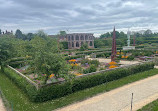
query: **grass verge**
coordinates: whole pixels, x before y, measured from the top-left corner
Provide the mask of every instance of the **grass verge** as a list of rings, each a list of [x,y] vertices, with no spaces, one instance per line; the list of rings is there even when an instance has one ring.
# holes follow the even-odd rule
[[[158,99],[154,101],[145,106],[141,109],[137,110],[140,111],[158,111]]]
[[[109,83],[100,85],[77,92],[66,96],[58,99],[52,100],[46,102],[40,103],[34,103],[29,101],[29,100],[23,91],[20,90],[11,80],[7,78],[4,74],[0,73],[0,87],[5,97],[9,102],[10,104],[11,102],[15,111],[51,111],[53,110],[75,102],[80,101],[93,96],[97,94],[112,90],[113,89],[117,88],[132,82],[152,76],[158,74],[158,69],[153,69],[148,71],[143,72],[128,76],[118,80],[110,82]]]
[[[1,90],[0,88],[0,98],[2,98],[2,101],[5,106],[5,108],[7,111],[11,111],[11,107],[9,103],[5,97],[2,91]]]

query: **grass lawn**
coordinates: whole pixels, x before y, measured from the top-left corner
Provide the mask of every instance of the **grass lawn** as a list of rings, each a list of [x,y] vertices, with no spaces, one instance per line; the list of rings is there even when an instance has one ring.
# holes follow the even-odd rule
[[[145,106],[141,109],[137,110],[140,111],[158,111],[158,100],[156,100],[152,102]]]
[[[69,95],[58,99],[52,100],[46,102],[40,103],[36,103],[30,102],[25,94],[9,79],[4,75],[1,72],[0,75],[0,87],[5,97],[9,102],[13,104],[14,111],[51,111],[54,109],[70,104],[75,102],[80,101],[93,96],[97,94],[111,90],[115,88],[120,87],[126,84],[151,76],[158,74],[158,69],[153,69],[148,71],[147,71],[126,77],[123,78],[115,81],[110,82],[106,84],[99,85],[95,87],[86,89]]]

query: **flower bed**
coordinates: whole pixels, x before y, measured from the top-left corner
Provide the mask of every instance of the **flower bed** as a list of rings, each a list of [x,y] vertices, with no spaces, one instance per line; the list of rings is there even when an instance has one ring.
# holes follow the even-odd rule
[[[4,69],[6,75],[14,82],[27,94],[30,99],[31,100],[35,102],[40,102],[45,101],[56,98],[61,97],[74,92],[95,86],[103,83],[108,82],[122,78],[127,76],[130,75],[140,72],[152,69],[154,68],[154,64],[151,62],[147,62],[149,63],[143,63],[136,65],[132,65],[127,67],[117,68],[115,70],[111,70],[104,72],[100,72],[97,74],[93,75],[89,75],[85,77],[79,78],[74,79],[74,80],[62,82],[63,83],[57,84],[47,85],[43,86],[37,90],[36,90],[35,86],[34,86],[28,82],[25,78],[17,74],[12,70],[7,68]]]

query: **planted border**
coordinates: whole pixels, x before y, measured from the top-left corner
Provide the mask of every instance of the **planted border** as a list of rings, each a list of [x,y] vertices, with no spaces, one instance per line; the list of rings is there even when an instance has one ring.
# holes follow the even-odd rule
[[[148,62],[150,63],[145,63],[129,67],[126,67],[114,70],[107,71],[102,73],[96,74],[74,79],[74,80],[69,81],[61,83],[62,84],[56,84],[48,86],[43,87],[38,90],[32,85],[28,83],[25,78],[22,78],[22,77],[11,70],[7,68],[5,68],[5,74],[27,94],[31,101],[37,102],[41,102],[49,100],[56,98],[62,97],[66,95],[70,94],[74,92],[88,88],[102,84],[108,82],[122,78],[136,73],[141,72],[155,68],[154,67],[154,63],[152,62]]]

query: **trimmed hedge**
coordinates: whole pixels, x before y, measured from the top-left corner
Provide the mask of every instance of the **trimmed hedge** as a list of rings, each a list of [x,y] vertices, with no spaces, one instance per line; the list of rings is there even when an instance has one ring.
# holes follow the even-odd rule
[[[71,56],[69,57],[67,56],[66,55],[65,60],[68,60],[80,58],[84,58],[86,56],[84,55],[77,55],[75,56]]]
[[[37,92],[35,86],[34,86],[27,81],[26,79],[21,76],[17,74],[12,70],[8,68],[5,68],[4,71],[6,76],[13,82],[22,90],[27,94],[30,99],[30,100],[34,101],[35,97],[36,99]]]
[[[112,52],[105,52],[107,53],[102,53],[96,54],[96,58],[103,57],[110,57],[111,53]]]
[[[110,51],[109,49],[105,49],[103,50],[97,50],[85,51],[81,51],[76,53],[76,55],[84,54],[89,55],[93,53],[97,53],[101,52]]]
[[[128,67],[117,69],[94,75],[90,75],[85,77],[79,78],[73,79],[75,80],[65,82],[61,84],[56,84],[40,88],[39,90],[36,90],[35,87],[30,84],[23,78],[11,70],[7,68],[5,68],[5,74],[18,86],[27,94],[31,101],[37,102],[41,102],[64,96],[70,94],[74,92],[88,88],[105,83],[111,81],[115,80],[140,72],[152,69],[154,68],[154,63],[150,62],[152,63],[147,63],[139,65]]]
[[[145,63],[147,64],[138,65],[127,68],[125,68],[113,70],[106,72],[94,75],[92,75],[85,77],[74,80],[73,85],[73,92],[87,88],[88,88],[98,85],[108,82],[122,78],[130,75],[135,74],[139,72],[140,72],[152,69],[154,68],[154,63],[147,63],[149,64]]]

